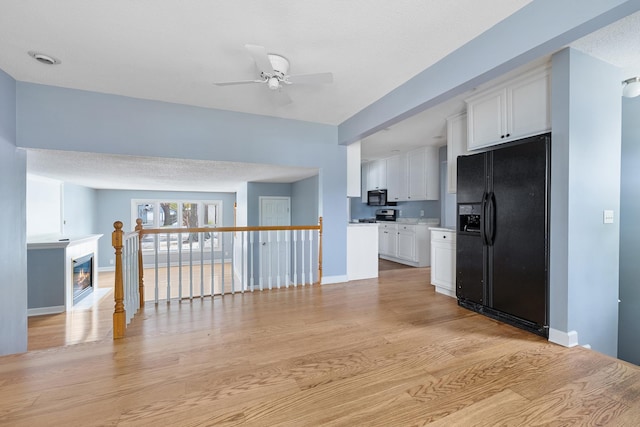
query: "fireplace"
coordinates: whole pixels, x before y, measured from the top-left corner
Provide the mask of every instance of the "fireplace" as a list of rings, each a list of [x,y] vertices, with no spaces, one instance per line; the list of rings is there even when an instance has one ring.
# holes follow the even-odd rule
[[[75,304],[93,292],[93,266],[94,254],[92,253],[73,260],[73,303]]]

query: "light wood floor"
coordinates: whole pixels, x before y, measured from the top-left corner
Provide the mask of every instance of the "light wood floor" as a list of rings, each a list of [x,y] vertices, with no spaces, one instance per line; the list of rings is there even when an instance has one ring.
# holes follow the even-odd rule
[[[369,425],[392,426],[442,425],[449,426],[490,425],[637,425],[640,418],[640,368],[583,348],[562,348],[536,336],[460,308],[453,299],[436,293],[428,283],[429,269],[383,269],[378,280],[242,294],[188,302],[154,305],[149,303],[128,330],[128,338],[114,342],[109,339],[0,357],[0,425],[21,426],[104,426],[123,425],[178,426],[247,425],[262,426]]]

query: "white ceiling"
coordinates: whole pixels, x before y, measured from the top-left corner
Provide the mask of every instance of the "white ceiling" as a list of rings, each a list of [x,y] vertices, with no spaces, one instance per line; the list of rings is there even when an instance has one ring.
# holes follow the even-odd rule
[[[173,0],[69,0],[62,2],[39,0],[5,0],[0,5],[0,68],[17,80],[176,103],[266,115],[337,125],[525,5],[532,0],[430,0],[350,0],[281,0],[191,1],[187,3]],[[162,164],[172,172],[166,180],[150,180],[147,175],[127,176],[119,169],[124,182],[108,184],[98,178],[119,168],[109,163],[125,161],[121,156],[105,156],[78,173],[58,153],[29,151],[28,157],[29,172],[98,188],[135,183],[169,189],[170,182],[181,181],[186,185],[176,189],[194,189],[194,183],[204,181],[212,169],[222,169],[226,173],[204,185],[208,188],[230,177],[252,168],[226,166],[217,161],[201,168],[185,161]],[[334,75],[334,84],[315,86],[292,85],[285,88],[294,102],[286,106],[276,107],[267,88],[262,85],[216,87],[214,81],[254,79],[256,70],[253,61],[243,46],[248,43],[263,45],[269,51],[283,55],[291,61],[290,74],[298,74],[331,71]],[[368,138],[364,145],[364,156],[381,156],[380,151],[429,144],[444,145],[444,117],[463,108],[462,96]],[[579,48],[623,67],[638,43],[638,16],[620,24],[621,29],[604,30],[575,44]],[[309,171],[282,170],[270,167],[271,178],[261,175],[249,180],[284,179],[307,175]],[[63,63],[53,66],[42,65],[26,54],[34,50],[57,57]],[[142,171],[157,171],[162,159],[134,158]],[[628,50],[618,49],[631,31],[635,36]],[[91,161],[79,153],[70,158],[83,162]],[[379,142],[377,155],[375,138],[387,138],[385,142]],[[207,173],[196,176],[197,169]]]
[[[237,192],[239,182],[267,182],[290,183],[319,174],[316,168],[289,167],[233,162],[227,162],[114,155],[74,152],[47,150],[29,150],[27,158],[27,169],[29,173],[49,178],[56,179],[96,189],[120,189],[211,192]]]

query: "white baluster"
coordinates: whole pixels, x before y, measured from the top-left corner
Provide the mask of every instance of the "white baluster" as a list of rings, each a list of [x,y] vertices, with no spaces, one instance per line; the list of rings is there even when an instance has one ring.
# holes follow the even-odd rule
[[[170,301],[170,270],[171,266],[170,261],[170,235],[168,232],[166,235],[167,261],[167,268],[166,266],[167,274],[167,291],[166,300],[168,304]]]
[[[182,287],[183,283],[182,278],[182,233],[178,233],[178,274],[179,290],[178,301],[180,302],[182,299]]]
[[[277,280],[276,284],[278,289],[281,287],[280,262],[281,263],[280,257],[281,247],[281,232],[279,231],[275,231],[276,235],[276,249],[277,269],[277,273],[276,271],[277,277],[276,281]]]
[[[249,255],[250,263],[250,284],[251,292],[253,292],[255,287],[254,273],[255,253],[255,245],[254,238],[256,232],[254,231],[249,231],[249,235],[250,257]]]
[[[301,276],[302,286],[305,286],[306,282],[305,261],[305,235],[304,230],[300,230],[301,238]]]
[[[312,285],[313,283],[313,261],[314,257],[313,256],[313,230],[308,230],[309,234],[309,284]]]
[[[221,272],[222,276],[221,289],[221,293],[224,297],[225,291],[225,262],[224,255],[225,251],[224,247],[225,245],[225,241],[224,234],[222,234],[221,239]]]
[[[268,262],[268,287],[271,291],[272,287],[272,250],[271,252],[272,247],[271,242],[272,244],[272,232],[268,230],[267,235],[267,242],[268,240],[267,246],[268,258],[267,256]]]
[[[291,231],[286,231],[284,232],[285,242],[285,252],[286,256],[285,261],[285,285],[288,289],[290,282],[290,237]]]
[[[298,283],[297,266],[297,248],[298,234],[297,230],[293,230],[292,232],[293,236],[293,243],[294,247],[293,252],[293,271],[294,269],[293,277],[293,281],[294,287],[297,287]]]
[[[227,233],[231,238],[231,252],[230,250],[231,256],[231,290],[232,296],[235,292],[235,261],[234,263],[235,257],[235,241],[234,237],[231,233]]]
[[[205,233],[201,232],[198,236],[199,236],[200,248],[200,298],[202,299],[203,298],[205,293],[204,290],[204,249],[205,237]]]
[[[155,282],[154,286],[155,294],[155,304],[158,304],[159,300],[159,234],[153,234],[154,240],[154,254],[155,276]]]

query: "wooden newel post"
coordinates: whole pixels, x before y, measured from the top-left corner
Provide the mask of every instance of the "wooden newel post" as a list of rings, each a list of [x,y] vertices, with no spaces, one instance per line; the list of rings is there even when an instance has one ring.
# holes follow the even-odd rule
[[[123,238],[124,233],[122,229],[123,225],[122,221],[116,221],[114,224],[114,230],[112,234],[112,244],[115,250],[115,282],[114,293],[115,307],[113,317],[113,335],[114,339],[123,338],[125,334],[126,322],[126,315],[124,305],[123,273],[122,266],[122,260]]]
[[[143,236],[142,233],[143,227],[141,218],[136,218],[136,225],[135,229],[138,233],[139,244],[138,251],[138,268],[139,290],[139,297],[140,303],[139,307],[142,308],[144,307],[144,288],[143,267],[142,244],[142,240]]]
[[[323,218],[319,217],[319,241],[318,262],[318,283],[322,285],[322,247],[323,225]]]

